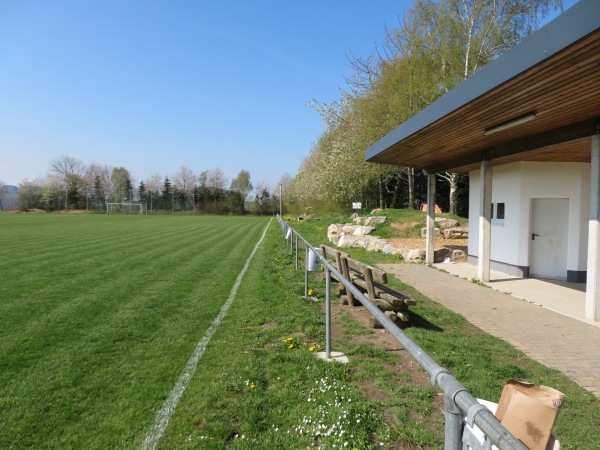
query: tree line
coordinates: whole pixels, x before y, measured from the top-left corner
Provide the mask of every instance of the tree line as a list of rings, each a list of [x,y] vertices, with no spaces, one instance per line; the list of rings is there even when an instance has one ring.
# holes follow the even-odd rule
[[[243,169],[230,181],[219,167],[197,173],[184,165],[172,176],[162,176],[156,173],[137,183],[127,168],[96,164],[87,165],[75,158],[68,156],[50,161],[49,174],[44,178],[32,181],[25,179],[18,185],[18,197],[21,209],[43,209],[49,211],[65,209],[81,209],[106,211],[108,203],[120,203],[124,204],[141,203],[146,211],[155,213],[166,212],[174,213],[187,211],[201,213],[224,214],[243,214],[249,212],[260,214],[273,214],[279,207],[279,192],[261,181],[254,189],[249,171]],[[0,194],[5,192],[4,183],[0,182]],[[250,197],[254,191],[256,196]]]
[[[426,198],[426,177],[421,169],[368,163],[364,159],[364,151],[372,144],[434,101],[534,31],[548,14],[562,7],[562,0],[417,0],[396,27],[385,32],[384,42],[369,57],[349,57],[352,74],[345,80],[348,88],[342,91],[339,100],[326,104],[313,101],[311,105],[321,115],[325,130],[303,160],[298,173],[290,182],[288,189],[289,199],[299,211],[314,208],[348,209],[352,202],[361,201],[365,207],[418,207]],[[439,173],[436,202],[446,211],[468,215],[468,181],[465,176],[453,173]]]

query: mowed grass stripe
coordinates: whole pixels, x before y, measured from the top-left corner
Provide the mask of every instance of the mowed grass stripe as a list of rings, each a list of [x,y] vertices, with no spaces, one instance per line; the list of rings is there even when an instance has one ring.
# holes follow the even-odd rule
[[[100,326],[104,326],[110,314],[122,314],[129,304],[149,303],[154,302],[154,296],[149,294],[161,295],[165,301],[175,292],[179,295],[187,295],[185,289],[188,284],[197,289],[206,290],[205,283],[198,283],[195,273],[200,273],[209,280],[219,280],[212,272],[221,269],[213,261],[224,256],[217,253],[220,249],[229,247],[229,240],[235,240],[246,231],[242,229],[230,234],[221,246],[218,239],[212,239],[212,247],[205,249],[200,265],[194,257],[195,248],[190,241],[197,238],[192,237],[182,241],[182,247],[158,260],[156,267],[149,271],[147,266],[141,265],[127,272],[126,267],[113,267],[115,274],[107,280],[102,278],[95,284],[88,281],[82,289],[77,291],[69,285],[63,287],[55,285],[52,294],[56,294],[53,309],[39,310],[36,320],[23,314],[22,319],[27,323],[18,323],[13,316],[12,325],[18,324],[18,330],[10,332],[17,342],[25,338],[29,341],[42,338],[53,344],[65,335],[73,339],[73,329],[85,334],[93,322],[99,322]],[[21,354],[21,349],[11,347],[8,341],[6,350],[15,355]],[[121,261],[134,261],[144,256],[124,255]],[[173,264],[177,264],[177,273],[173,274],[166,269]],[[86,327],[81,322],[82,318],[86,318]],[[179,285],[175,291],[170,285]],[[155,274],[167,274],[166,278]],[[19,357],[21,364],[26,362]],[[77,283],[77,279],[73,278],[72,282]],[[143,297],[137,301],[139,294]],[[111,282],[117,283],[115,287]]]
[[[135,245],[152,246],[155,239],[166,240],[169,234],[173,239],[179,239],[188,232],[192,233],[205,231],[211,227],[212,220],[197,221],[184,228],[162,228],[164,219],[151,217],[117,218],[123,223],[114,222],[115,219],[96,216],[80,216],[75,218],[75,222],[67,221],[61,229],[60,224],[52,223],[48,224],[57,231],[53,234],[49,228],[47,232],[54,235],[52,239],[35,240],[28,232],[31,228],[5,230],[5,233],[17,236],[20,242],[12,247],[3,241],[3,251],[9,254],[18,255],[20,262],[28,264],[37,264],[51,263],[54,259],[63,257],[74,253],[79,254],[85,249],[88,254],[100,253],[99,249],[108,254],[110,250],[117,246],[124,246],[128,248]],[[90,231],[86,223],[90,220],[97,220],[96,226]],[[113,228],[102,226],[104,221],[118,225]],[[45,257],[40,260],[40,252]]]
[[[44,448],[130,446],[134,436],[150,423],[199,338],[217,313],[245,260],[239,255],[249,254],[266,222],[259,218],[203,218],[205,225],[190,224],[189,218],[176,218],[172,221],[159,218],[144,234],[153,235],[153,245],[163,251],[136,251],[137,239],[132,240],[129,248],[116,244],[97,259],[106,259],[106,274],[113,261],[119,276],[115,281],[96,286],[96,292],[87,287],[72,298],[63,294],[61,312],[56,318],[37,319],[36,332],[19,333],[12,328],[18,339],[13,339],[13,352],[5,353],[10,336],[2,336],[0,364],[5,392],[1,397],[3,420],[0,426],[0,448],[39,447],[42,435]],[[115,236],[128,231],[125,221],[116,218]],[[145,255],[155,261],[151,269],[142,264]],[[218,232],[222,239],[216,239],[207,230]],[[97,278],[80,278],[89,284]],[[118,258],[107,257],[120,250]],[[195,228],[204,231],[194,237]],[[19,353],[24,361],[17,364]]]
[[[83,295],[87,292],[98,290],[101,284],[111,289],[111,282],[122,284],[125,279],[129,279],[127,285],[137,286],[135,277],[140,271],[151,275],[162,258],[169,257],[176,263],[180,251],[190,250],[205,251],[200,241],[196,247],[190,247],[198,239],[196,233],[189,233],[188,226],[180,231],[182,236],[178,241],[178,246],[169,254],[165,254],[164,246],[156,246],[155,241],[177,240],[176,231],[162,232],[154,226],[144,235],[153,234],[153,240],[138,236],[130,239],[129,233],[121,237],[116,233],[112,233],[110,245],[105,244],[98,246],[86,240],[79,240],[76,245],[77,251],[70,251],[49,257],[46,249],[40,246],[39,255],[35,255],[35,263],[19,257],[20,253],[6,258],[12,262],[11,269],[2,272],[10,279],[21,284],[21,288],[12,294],[20,301],[5,304],[5,308],[19,306],[28,301],[39,303],[40,297],[53,295],[56,290],[60,291],[59,298],[63,299],[65,290],[77,295]],[[211,245],[219,243],[223,233],[227,233],[227,228],[215,234]],[[44,315],[48,312],[36,308],[27,313]],[[4,315],[10,317],[9,311],[3,310]],[[7,284],[3,288],[12,290],[11,286]],[[22,271],[23,267],[27,267],[27,274]],[[201,229],[206,229],[209,225],[204,225]],[[51,303],[45,303],[49,308]]]

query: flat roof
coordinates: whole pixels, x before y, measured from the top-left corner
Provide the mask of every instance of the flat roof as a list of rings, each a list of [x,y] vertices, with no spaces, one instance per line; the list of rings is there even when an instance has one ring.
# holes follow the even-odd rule
[[[369,147],[364,154],[367,161],[428,169],[433,172],[446,171],[465,172],[477,167],[484,155],[501,164],[518,160],[571,161],[589,161],[590,147],[590,136],[600,132],[600,0],[582,0],[443,96]],[[521,124],[513,121],[522,118]]]

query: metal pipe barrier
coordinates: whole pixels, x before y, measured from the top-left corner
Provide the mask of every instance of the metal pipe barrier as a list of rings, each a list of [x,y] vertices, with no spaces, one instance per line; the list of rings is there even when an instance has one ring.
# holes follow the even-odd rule
[[[318,257],[325,269],[326,275],[326,357],[330,360],[331,318],[330,281],[331,275],[335,276],[381,324],[397,341],[421,366],[430,375],[433,386],[437,384],[444,393],[445,425],[445,450],[460,450],[467,447],[468,440],[463,438],[464,418],[471,427],[475,423],[489,440],[479,447],[485,449],[491,448],[491,444],[495,444],[499,450],[527,450],[527,447],[511,434],[496,418],[490,410],[478,402],[458,380],[438,364],[375,306],[352,282],[344,277],[331,263],[294,229],[279,216],[279,220],[285,237],[290,240],[290,253],[292,249],[291,244],[293,236],[304,243],[306,252],[305,265],[305,297],[308,297],[308,263],[309,250],[313,251]]]

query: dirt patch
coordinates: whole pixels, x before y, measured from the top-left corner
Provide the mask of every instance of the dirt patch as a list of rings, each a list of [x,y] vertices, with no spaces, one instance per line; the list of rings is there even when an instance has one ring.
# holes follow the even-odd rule
[[[404,249],[426,249],[426,238],[389,238],[388,242],[397,248]],[[468,239],[450,239],[436,238],[434,244],[435,251],[445,248],[452,249],[459,249],[467,253]]]
[[[368,343],[397,355],[397,363],[385,367],[409,379],[412,386],[421,387],[431,387],[430,377],[427,373],[397,341],[386,329],[373,329],[369,327],[370,312],[363,306],[342,305],[339,301],[334,300],[331,307],[332,319],[331,335],[333,340],[344,340],[350,343]],[[362,388],[366,397],[376,401],[383,402],[388,398],[389,394],[379,388],[373,380],[367,379],[362,382]],[[373,331],[374,333],[345,336],[344,327],[339,325],[341,320],[353,320],[359,323],[364,327]],[[415,417],[416,421],[428,423],[432,431],[436,429],[437,413],[427,417]],[[432,401],[439,415],[443,417],[443,393],[438,393]],[[423,447],[411,442],[400,442],[395,445],[394,449],[414,449]],[[384,420],[392,426],[395,420],[393,416],[385,415]],[[321,304],[323,311],[325,310],[325,305]],[[336,296],[332,293],[332,300]]]
[[[422,222],[412,221],[411,222],[407,221],[403,221],[401,222],[396,222],[390,223],[390,226],[394,232],[400,235],[410,235],[411,232],[414,232],[416,225],[422,225]]]
[[[87,214],[91,212],[89,210],[79,209],[69,209],[71,210],[66,210],[55,211],[59,214]]]

